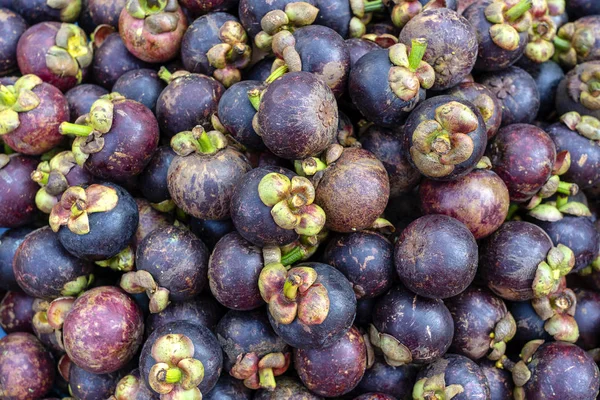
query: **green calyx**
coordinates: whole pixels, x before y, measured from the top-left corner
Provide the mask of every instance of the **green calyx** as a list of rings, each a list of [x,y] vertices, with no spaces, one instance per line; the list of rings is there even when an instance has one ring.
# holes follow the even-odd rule
[[[455,384],[446,386],[445,377],[443,373],[434,376],[422,378],[415,383],[412,394],[414,400],[449,400],[464,392],[464,389],[462,385]]]
[[[294,160],[294,168],[297,174],[301,176],[314,176],[319,175],[320,172],[325,170],[328,166],[336,162],[341,156],[344,150],[342,145],[336,143],[327,147],[327,148],[322,154],[320,158],[316,157],[309,157],[302,160]],[[313,179],[313,183],[319,180],[320,179]],[[316,186],[316,183],[313,184]]]
[[[403,28],[411,19],[422,11],[423,7],[419,0],[399,0],[394,2],[395,4],[391,12],[391,18],[394,25],[399,28]]]
[[[128,272],[133,270],[135,258],[135,254],[133,250],[129,245],[126,248],[113,257],[107,260],[97,261],[95,264],[101,267],[107,267],[115,271],[124,272]]]
[[[531,27],[532,21],[532,17],[529,11],[532,6],[532,0],[521,0],[515,3],[515,0],[507,0],[493,2],[487,6],[484,12],[487,20],[493,24],[489,29],[489,33],[492,40],[495,44],[505,50],[510,51],[516,50],[519,46],[520,42],[520,33],[528,31]]]
[[[264,89],[256,88],[248,91],[248,98],[254,109],[258,112]],[[265,86],[270,84],[282,76],[289,71],[289,67],[287,65],[283,64],[274,69],[265,81]]]
[[[393,336],[386,333],[379,332],[373,324],[370,324],[369,329],[369,340],[372,346],[379,349],[383,353],[386,363],[391,366],[396,367],[411,363],[412,361],[412,354],[410,350],[397,339]]]
[[[413,39],[410,50],[402,43],[397,43],[389,48],[389,58],[393,65],[390,69],[388,75],[388,79],[391,89],[397,97],[405,101],[410,101],[419,95],[420,88],[428,89],[432,87],[435,81],[435,71],[429,64],[422,60],[427,47],[427,43],[425,39]]]
[[[30,74],[19,78],[14,85],[10,86],[0,85],[0,136],[12,132],[20,126],[19,113],[26,112],[35,109],[40,103],[40,98],[32,91],[35,87],[43,83],[39,77]]]
[[[85,32],[75,24],[63,23],[56,35],[55,41],[55,45],[50,48],[45,55],[46,65],[55,75],[64,76],[76,77],[78,83],[81,83],[83,76],[82,70],[90,66],[93,59],[93,51],[92,44],[88,42]]]
[[[569,79],[567,86],[568,93],[572,100],[580,102],[585,107],[591,110],[600,110],[600,65],[588,63],[578,68],[577,74]]]
[[[600,139],[600,120],[594,117],[586,115],[581,115],[573,110],[561,116],[560,120],[571,130],[576,132],[585,138],[596,141]]]
[[[557,290],[559,286],[562,277],[566,276],[571,270],[575,263],[575,257],[573,251],[560,243],[557,247],[553,247],[549,252],[545,261],[539,262],[533,282],[532,287],[535,298],[541,298],[549,295]]]
[[[194,153],[205,155],[214,155],[219,151],[227,147],[227,138],[220,132],[215,130],[206,132],[202,126],[198,125],[189,131],[180,132],[171,139],[171,147],[178,155],[184,157]]]
[[[500,359],[505,354],[507,343],[513,338],[516,333],[517,328],[516,323],[511,313],[507,312],[505,316],[496,323],[494,330],[490,335],[490,348],[491,350],[487,357],[491,360],[495,361]]]
[[[47,0],[46,3],[49,7],[55,9],[60,10],[60,18],[61,22],[75,22],[78,18],[82,8],[82,0]]]
[[[275,353],[269,353],[260,358],[256,353],[252,352],[239,355],[236,362],[230,371],[230,375],[237,379],[242,380],[245,386],[253,390],[263,389],[272,390],[276,388],[276,384],[275,377],[281,375],[286,372],[289,367],[291,358],[289,352],[283,353],[279,352]]]
[[[594,46],[596,38],[593,30],[586,26],[582,25],[577,22],[570,22],[560,27],[553,41],[556,51],[554,59],[566,67],[572,68],[579,62],[577,61],[588,57]]]
[[[81,276],[72,281],[66,283],[61,291],[61,296],[76,296],[83,292],[93,282],[94,278],[94,274],[88,274],[90,275]]]
[[[144,19],[147,17],[159,14],[163,12],[174,12],[178,10],[179,6],[176,0],[129,0],[126,4],[126,9],[131,16],[138,19]]]
[[[348,0],[353,14],[349,24],[349,36],[353,38],[359,38],[366,34],[366,25],[371,21],[373,12],[377,12],[383,10],[385,7],[382,0]]]
[[[170,293],[168,289],[161,287],[159,287],[152,275],[145,270],[129,271],[122,275],[120,282],[120,287],[128,293],[135,294],[146,293],[150,300],[149,309],[151,313],[158,313],[164,310],[170,303]]]
[[[216,44],[208,51],[206,55],[211,66],[216,69],[213,73],[213,77],[223,83],[226,88],[241,80],[241,74],[240,70],[248,66],[252,57],[252,49],[248,42],[248,36],[243,27],[238,21],[227,21],[221,27],[219,31],[219,36],[221,43]]]
[[[69,184],[66,177],[76,164],[75,155],[70,151],[63,151],[53,156],[49,161],[42,161],[31,175],[31,179],[40,185],[50,196],[60,196],[69,186]]]
[[[579,336],[579,331],[577,323],[574,317],[576,309],[577,299],[575,294],[571,289],[565,288],[552,293],[548,296],[537,298],[532,300],[532,305],[539,317],[545,321],[544,327],[547,333],[554,337],[557,340],[575,343]]]

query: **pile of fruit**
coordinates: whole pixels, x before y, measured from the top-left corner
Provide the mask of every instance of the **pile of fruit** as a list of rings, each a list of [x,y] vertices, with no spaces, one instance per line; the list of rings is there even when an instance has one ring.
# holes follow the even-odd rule
[[[347,400],[596,400],[600,389],[600,71],[600,0],[0,0],[0,400],[314,400],[328,398]]]

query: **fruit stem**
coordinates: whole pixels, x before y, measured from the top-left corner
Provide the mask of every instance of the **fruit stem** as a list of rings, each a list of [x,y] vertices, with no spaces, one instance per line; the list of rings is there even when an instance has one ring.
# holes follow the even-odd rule
[[[288,300],[293,301],[297,298],[298,290],[302,282],[300,277],[296,275],[290,275],[285,282],[283,290],[284,295]]]
[[[258,89],[254,89],[248,92],[248,98],[253,107],[256,111],[258,111],[260,104],[261,91]]]
[[[175,367],[174,368],[170,368],[166,371],[165,378],[165,382],[168,383],[177,383],[181,380],[182,376],[182,372],[179,368]]]
[[[568,197],[566,196],[557,196],[556,202],[556,206],[557,208],[561,208],[562,207],[568,203]]]
[[[203,153],[207,154],[211,154],[215,152],[216,152],[217,148],[214,145],[205,131],[199,136],[198,140],[199,150]]]
[[[5,105],[9,107],[15,104],[17,100],[17,98],[6,86],[2,85],[0,85],[0,101]]]
[[[159,78],[166,82],[166,83],[170,83],[172,79],[172,73],[164,66],[160,68],[158,74]]]
[[[93,131],[93,127],[89,126],[76,124],[68,122],[62,122],[59,128],[60,133],[64,135],[73,135],[77,136],[86,137],[90,135]]]
[[[274,374],[272,368],[262,368],[264,369],[259,369],[259,379],[260,387],[264,389],[271,390],[275,389],[276,385]]]
[[[289,266],[302,259],[303,255],[301,248],[298,245],[286,254],[281,257],[281,263],[285,266]]]
[[[266,85],[271,83],[288,72],[289,69],[287,65],[283,65],[279,67],[269,75],[265,81]]]
[[[427,48],[427,40],[423,38],[412,39],[412,45],[409,56],[409,68],[413,73],[417,70],[421,62],[425,52]]]
[[[31,177],[33,181],[42,185],[47,185],[49,176],[49,173],[44,171],[37,170],[32,172]]]
[[[367,13],[378,11],[382,10],[384,6],[382,0],[365,0],[364,3],[364,12]]]
[[[513,22],[520,18],[520,17],[532,7],[532,0],[522,0],[512,7],[506,12],[506,16],[509,21]]]
[[[565,195],[570,196],[574,195],[574,184],[568,182],[564,182],[560,181],[558,187],[557,192]]]
[[[562,52],[564,52],[568,51],[571,47],[571,43],[567,40],[560,38],[557,34],[553,39],[553,43],[556,49]]]

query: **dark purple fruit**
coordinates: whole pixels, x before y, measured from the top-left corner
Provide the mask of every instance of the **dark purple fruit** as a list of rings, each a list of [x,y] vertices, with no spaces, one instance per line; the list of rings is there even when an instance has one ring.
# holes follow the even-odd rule
[[[12,9],[17,12],[25,18],[29,24],[34,24],[46,21],[52,21],[73,22],[77,20],[82,6],[80,0],[70,0],[62,2],[54,2],[46,0],[12,0]]]
[[[170,146],[159,146],[144,170],[139,176],[139,187],[144,198],[160,208],[164,204],[166,207],[171,199],[167,182],[168,170],[173,160],[177,154],[172,150]]]
[[[87,291],[74,302],[72,310],[67,314],[63,327],[63,337],[65,350],[72,362],[89,372],[100,374],[112,373],[124,367],[136,354],[142,341],[143,335],[143,316],[141,311],[134,301],[121,290],[116,287],[102,286]]]
[[[373,311],[373,323],[370,329],[370,338],[373,345],[381,349],[388,364],[394,366],[398,366],[411,363],[418,364],[426,364],[434,361],[441,357],[448,349],[452,342],[454,327],[452,317],[448,309],[440,299],[430,299],[417,296],[401,286],[396,286],[380,298]]]
[[[587,15],[596,15],[600,14],[600,5],[593,0],[571,0],[566,2],[567,10],[568,15],[573,19],[584,17]]]
[[[540,104],[540,97],[535,80],[526,72],[520,68],[512,66],[504,70],[481,75],[478,79],[478,83],[485,85],[496,97],[500,102],[502,109],[502,126],[505,126],[518,123],[532,123],[537,115]]]
[[[302,381],[312,392],[325,397],[336,397],[350,392],[361,380],[365,372],[367,360],[367,350],[363,336],[356,327],[352,327],[345,334],[327,348],[319,349],[294,349],[294,364]]]
[[[496,96],[484,85],[474,82],[465,82],[457,85],[446,92],[446,94],[453,96],[471,103],[478,109],[485,123],[487,130],[486,132],[488,140],[495,136],[502,122],[502,107],[500,102]]]
[[[203,400],[251,400],[253,392],[244,385],[243,382],[233,378],[226,374],[222,374],[214,388],[207,394],[203,396]]]
[[[7,75],[18,68],[17,61],[17,43],[22,34],[26,31],[28,26],[24,19],[18,14],[6,8],[0,8],[0,18],[3,21],[0,27],[0,35],[3,39],[2,43],[0,43],[0,76]]]
[[[182,6],[186,9],[195,17],[211,12],[220,11],[235,11],[238,4],[238,0],[181,0],[180,2]]]
[[[190,323],[204,326],[214,331],[219,321],[224,313],[224,309],[211,297],[205,295],[201,295],[190,300],[181,302],[176,302],[171,304],[164,310],[159,313],[150,314],[146,320],[145,325],[145,336],[149,335],[158,328],[176,321],[185,321]]]
[[[127,2],[126,0],[87,0],[87,9],[94,25],[97,26],[106,24],[118,29],[118,22],[121,11],[125,6]]]
[[[148,64],[137,58],[128,51],[118,33],[110,33],[95,50],[92,74],[96,83],[110,90],[119,78],[124,74],[129,71],[145,68],[148,68]]]
[[[203,220],[191,217],[189,223],[190,230],[204,242],[211,251],[213,250],[219,240],[229,233],[235,230],[231,219],[219,220]]]
[[[480,361],[479,362],[479,366],[483,372],[487,380],[490,391],[490,399],[495,400],[510,400],[514,399],[513,395],[514,385],[511,373],[504,369],[497,368],[494,362],[490,360],[485,359]]]
[[[278,10],[284,10],[286,5],[296,2],[296,0],[240,0],[239,5],[239,14],[240,20],[250,37],[253,38],[262,30],[261,25],[261,20],[269,11]],[[305,2],[316,7],[316,0],[307,0]]]
[[[257,391],[253,399],[256,400],[320,400],[323,398],[314,394],[310,391],[296,378],[288,377],[285,376],[278,379],[278,386],[273,391],[261,389]]]
[[[271,74],[272,67],[275,59],[274,56],[267,56],[262,59],[249,68],[245,71],[243,76],[245,81],[255,81],[262,82],[266,81]]]
[[[121,375],[118,371],[107,374],[97,374],[89,372],[79,367],[73,363],[69,368],[69,388],[72,395],[81,400],[104,400],[111,396],[114,392]]]
[[[369,40],[361,38],[350,38],[345,41],[350,57],[350,69],[354,68],[354,66],[362,56],[372,51],[382,49],[376,42]]]
[[[32,232],[34,228],[24,227],[7,230],[0,235],[0,290],[11,291],[22,291],[16,280],[13,269],[13,259],[18,247],[24,240],[26,235]]]
[[[341,271],[351,283],[357,299],[376,297],[391,288],[395,278],[393,260],[393,247],[389,240],[377,233],[368,231],[363,231],[342,235],[338,235],[329,242],[322,259],[324,263],[331,265]]]
[[[579,333],[579,338],[576,344],[584,350],[591,350],[600,347],[600,336],[599,332],[600,326],[600,293],[595,291],[578,288],[574,290],[577,297],[577,306],[574,317],[577,322]]]
[[[93,84],[82,84],[74,87],[65,93],[65,97],[68,103],[70,111],[70,122],[74,122],[81,116],[89,112],[94,102],[103,96],[104,96],[110,93],[103,87]]]
[[[33,335],[28,333],[13,333],[0,340],[0,394],[8,400],[16,399],[23,400],[36,400],[44,397],[52,388],[55,376],[55,366],[51,355]]]
[[[520,302],[513,302],[510,306],[510,312],[513,316],[517,325],[517,331],[512,341],[521,346],[530,341],[540,339],[545,340],[549,340],[551,337],[544,328],[545,321],[537,314],[530,301],[524,301]]]
[[[380,393],[366,393],[364,394],[354,398],[353,400],[397,400],[396,398],[386,394]]]
[[[375,391],[384,393],[393,396],[399,400],[406,400],[410,398],[418,371],[418,367],[413,365],[404,365],[397,367],[393,367],[387,364],[383,358],[377,357],[371,367],[366,370],[364,375],[357,387],[361,392],[371,392]]]
[[[474,278],[477,270],[478,252],[477,244],[473,235],[466,226],[456,219],[443,215],[426,215],[414,221],[403,231],[395,245],[395,267],[402,283],[413,292],[421,296],[437,299],[452,297],[462,292],[470,285]]]
[[[541,119],[545,119],[554,112],[555,106],[555,100],[556,90],[561,80],[564,78],[565,74],[560,66],[555,62],[551,60],[541,63],[537,63],[530,60],[526,57],[522,57],[517,64],[517,65],[531,75],[535,81],[540,97],[540,106],[538,111],[537,118]]]
[[[6,333],[21,332],[26,332],[33,333],[32,320],[34,313],[32,306],[35,299],[22,292],[12,292],[8,291],[0,303],[0,326]]]
[[[149,109],[154,111],[159,96],[166,86],[164,82],[160,79],[155,71],[151,69],[139,69],[126,72],[120,76],[112,88],[112,92],[116,92],[127,98],[138,102],[144,105]]]
[[[157,228],[165,227],[174,225],[172,216],[158,211],[145,199],[135,199],[138,208],[139,220],[136,232],[132,240],[131,246],[134,251],[138,248],[137,247],[146,236]]]
[[[9,156],[0,153],[0,186],[5,189],[0,192],[0,226],[7,228],[15,228],[28,224],[34,219],[36,211],[35,196],[38,189],[38,185],[30,179],[30,175],[35,169],[38,163],[36,159],[16,154]]]

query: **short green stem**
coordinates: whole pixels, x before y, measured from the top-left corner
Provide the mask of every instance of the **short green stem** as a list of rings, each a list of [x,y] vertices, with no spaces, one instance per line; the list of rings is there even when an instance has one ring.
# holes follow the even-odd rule
[[[172,79],[172,75],[170,71],[165,67],[164,66],[160,68],[158,74],[159,78],[166,82],[166,83],[170,83]]]
[[[259,369],[259,379],[260,387],[268,390],[272,390],[276,388],[276,383],[273,371],[271,368],[266,368],[262,369]]]
[[[284,255],[283,255],[281,259],[281,262],[284,266],[288,266],[293,264],[302,259],[303,255],[303,253],[301,247],[297,246],[290,251]]]
[[[364,3],[364,9],[365,13],[375,12],[378,11],[383,10],[384,6],[382,0],[370,0],[372,1],[365,0]]]
[[[0,101],[5,105],[9,107],[15,104],[17,100],[17,98],[6,86],[2,85],[0,85]]]
[[[256,111],[258,111],[260,104],[261,93],[260,89],[254,89],[248,92],[248,98],[253,107]]]
[[[209,154],[215,153],[217,149],[212,142],[206,132],[203,132],[198,139],[199,149],[202,153]]]
[[[59,130],[61,134],[66,135],[71,135],[85,137],[89,136],[93,131],[93,127],[89,126],[76,124],[68,122],[63,122],[60,126]]]
[[[285,281],[283,291],[284,295],[288,300],[292,301],[296,300],[300,284],[301,284],[299,276],[292,275]]]
[[[182,372],[179,368],[173,367],[175,368],[170,368],[166,371],[165,380],[166,383],[177,383],[181,380],[182,376]]]
[[[288,72],[289,69],[287,65],[284,65],[279,67],[269,75],[265,81],[265,83],[269,84],[271,83]]]
[[[33,181],[42,185],[47,185],[49,176],[48,172],[36,170],[32,173],[31,177]]]
[[[409,56],[409,68],[413,73],[417,70],[421,62],[427,48],[427,40],[423,38],[419,38],[417,39],[413,39],[411,43],[412,45]]]
[[[562,207],[568,203],[568,197],[566,196],[557,196],[556,202],[556,206],[557,208],[561,208]]]
[[[513,22],[520,18],[520,17],[532,7],[532,0],[522,0],[512,7],[506,12],[506,16],[509,21]]]
[[[591,81],[593,82],[589,82],[587,86],[588,86],[588,90],[591,92],[596,92],[600,91],[600,82],[598,81]]]
[[[561,181],[558,186],[557,193],[563,194],[569,196],[576,194],[575,185],[572,183],[567,182],[563,182]]]
[[[553,39],[553,43],[555,48],[561,52],[566,52],[571,48],[571,44],[568,40],[560,38],[557,34]]]

